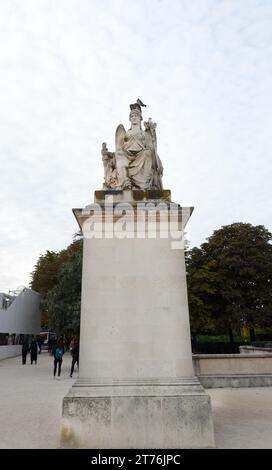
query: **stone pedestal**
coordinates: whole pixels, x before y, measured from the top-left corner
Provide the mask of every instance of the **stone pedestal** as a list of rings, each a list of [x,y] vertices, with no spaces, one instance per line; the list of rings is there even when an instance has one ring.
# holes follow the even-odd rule
[[[168,222],[172,209],[168,199],[157,191],[152,200],[147,193],[145,201],[165,202],[164,214],[160,218],[154,209],[144,206],[137,211],[134,191],[123,192],[113,201],[113,225],[116,229],[112,239],[108,230],[99,238],[89,238],[87,227],[91,212],[77,208],[74,213],[84,233],[80,347],[80,377],[64,399],[61,441],[62,447],[112,448],[173,448],[214,447],[210,399],[194,374],[192,361],[184,255],[183,249],[174,249]],[[103,192],[99,192],[101,211],[92,217],[98,228],[105,227],[110,218]],[[117,207],[118,199],[123,203],[130,200],[132,209],[127,212],[127,234],[123,237],[122,210],[125,206]],[[178,208],[179,226],[184,225],[191,212],[190,208],[186,211]],[[147,218],[152,226],[151,232],[147,230]]]

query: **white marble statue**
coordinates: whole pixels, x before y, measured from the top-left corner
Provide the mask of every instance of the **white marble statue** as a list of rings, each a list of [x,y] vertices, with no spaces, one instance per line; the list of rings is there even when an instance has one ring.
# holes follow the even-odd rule
[[[162,180],[163,168],[157,152],[156,125],[149,117],[148,122],[144,122],[145,130],[143,131],[141,127],[141,122],[142,118],[141,107],[145,105],[139,100],[135,103],[130,105],[130,112],[129,119],[131,123],[131,127],[126,131],[122,123],[117,127],[116,134],[116,149],[115,153],[108,151],[105,143],[102,144],[102,156],[104,167],[104,182],[103,189],[139,189],[143,190],[154,189],[162,190]]]
[[[104,182],[103,189],[107,189],[109,188],[113,189],[117,189],[118,183],[117,173],[116,166],[116,161],[114,152],[109,152],[107,148],[106,143],[103,143],[101,152],[104,168]]]

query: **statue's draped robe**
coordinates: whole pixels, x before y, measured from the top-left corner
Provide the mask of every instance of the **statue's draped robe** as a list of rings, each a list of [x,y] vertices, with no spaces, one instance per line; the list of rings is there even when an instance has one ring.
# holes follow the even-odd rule
[[[122,146],[122,150],[127,160],[127,175],[134,187],[141,189],[149,189],[152,181],[152,142],[145,133],[141,129],[137,134],[133,134],[130,129],[125,134]]]

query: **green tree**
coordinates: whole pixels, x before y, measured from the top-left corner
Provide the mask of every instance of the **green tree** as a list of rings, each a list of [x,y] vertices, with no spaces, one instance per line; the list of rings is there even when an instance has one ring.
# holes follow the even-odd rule
[[[206,326],[211,325],[214,329],[228,329],[231,337],[233,329],[238,328],[245,323],[252,329],[257,326],[264,327],[271,324],[272,316],[272,248],[271,244],[272,234],[262,225],[255,226],[243,223],[235,223],[223,227],[213,233],[201,247],[191,250],[187,260],[188,278],[188,291],[192,330],[201,328],[206,319]]]
[[[73,258],[74,254],[82,251],[82,239],[75,239],[67,248],[58,252],[50,251],[46,250],[46,254],[40,255],[38,260],[31,275],[30,287],[41,294],[42,323],[42,327],[48,327],[48,312],[46,298],[49,291],[59,283],[59,276],[63,266]]]
[[[45,254],[40,256],[37,262],[31,275],[31,280],[30,285],[32,289],[40,293],[42,297],[46,296],[47,292],[57,283],[57,278],[62,262],[59,253],[52,251],[47,250]]]
[[[75,334],[79,335],[80,317],[81,289],[82,257],[82,250],[78,250],[71,256],[69,260],[63,264],[59,273],[57,284],[52,289],[47,292],[45,303],[48,313],[48,321],[50,329],[54,330],[58,334],[69,336]]]
[[[187,277],[188,296],[191,331],[193,343],[197,334],[207,334],[212,333],[215,329],[216,323],[213,317],[213,298],[216,294],[215,283],[215,279],[216,275],[211,268],[210,263],[205,263],[202,250],[198,248],[194,248],[186,253]]]

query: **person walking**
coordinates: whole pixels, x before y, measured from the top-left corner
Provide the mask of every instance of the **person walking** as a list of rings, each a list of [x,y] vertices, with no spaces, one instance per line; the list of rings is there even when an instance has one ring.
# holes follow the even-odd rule
[[[70,375],[71,379],[74,371],[74,367],[76,363],[79,370],[79,343],[77,339],[74,339],[74,341],[73,345],[71,349],[72,361]]]
[[[28,340],[26,337],[23,341],[22,348],[22,364],[24,365],[26,364],[27,354],[29,351],[29,347]]]
[[[74,346],[75,341],[75,337],[73,336],[70,341],[69,346],[69,348],[72,355],[72,350]]]
[[[58,368],[58,378],[60,377],[61,373],[61,367],[63,359],[64,352],[64,346],[62,340],[59,340],[56,345],[53,349],[52,353],[54,358],[54,377],[56,376],[57,366]]]
[[[53,344],[53,340],[50,336],[47,343],[48,348],[48,352],[51,356],[52,354]]]
[[[39,354],[41,354],[42,346],[43,342],[43,338],[40,336],[38,336],[37,342],[39,350]]]
[[[31,365],[32,365],[34,361],[36,365],[37,363],[38,345],[36,340],[34,336],[33,338],[30,345],[30,353]]]

